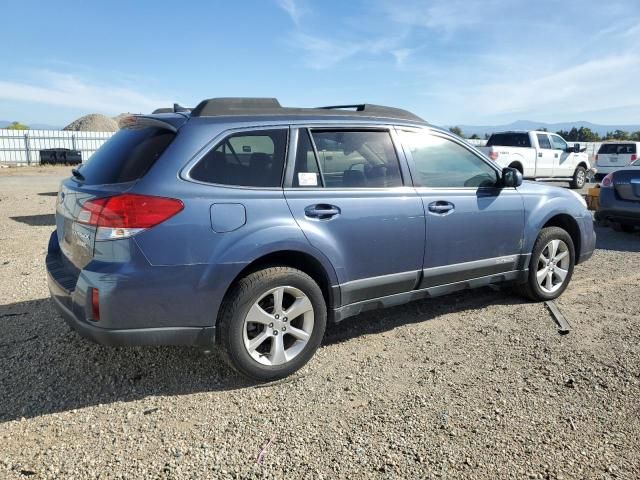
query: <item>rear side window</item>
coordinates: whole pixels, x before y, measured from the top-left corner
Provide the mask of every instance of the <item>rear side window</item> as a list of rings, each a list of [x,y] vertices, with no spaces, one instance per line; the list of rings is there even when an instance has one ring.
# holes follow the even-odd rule
[[[518,147],[524,147],[526,148],[531,147],[531,144],[529,136],[527,133],[502,133],[498,134],[493,134],[489,139],[486,146],[495,146]]]
[[[538,142],[541,149],[552,149],[549,139],[548,135],[544,134],[536,134],[537,136]]]
[[[258,187],[280,187],[285,158],[288,129],[271,129],[269,130],[255,130],[237,133],[227,137],[204,156],[193,168],[189,174],[192,179],[208,183],[235,186]]]
[[[120,183],[133,181],[141,179],[175,138],[175,133],[166,129],[156,127],[132,128],[126,128],[119,131],[100,147],[82,167],[80,172],[84,178],[84,183],[91,185]]]
[[[402,182],[398,160],[389,131],[323,130],[312,130],[310,139],[306,130],[300,130],[294,178],[294,186],[303,187],[350,188],[387,188],[401,186]],[[316,160],[313,144],[318,156]]]
[[[632,143],[627,144],[602,144],[598,150],[598,154],[637,154],[636,144]]]

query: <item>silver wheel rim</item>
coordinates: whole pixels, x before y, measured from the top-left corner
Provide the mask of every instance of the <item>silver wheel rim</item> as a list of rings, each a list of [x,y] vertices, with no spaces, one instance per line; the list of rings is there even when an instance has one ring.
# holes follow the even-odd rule
[[[243,331],[244,346],[253,359],[261,364],[269,366],[281,365],[290,361],[302,352],[311,337],[314,325],[314,316],[313,307],[308,297],[299,289],[289,286],[280,286],[264,293],[253,304],[244,320]]]
[[[538,260],[536,276],[538,284],[542,291],[549,294],[557,291],[563,286],[568,275],[570,263],[570,256],[567,244],[563,240],[556,239],[550,241],[543,249]]]
[[[581,170],[577,172],[577,181],[578,185],[580,185],[584,184],[585,180],[585,172]]]

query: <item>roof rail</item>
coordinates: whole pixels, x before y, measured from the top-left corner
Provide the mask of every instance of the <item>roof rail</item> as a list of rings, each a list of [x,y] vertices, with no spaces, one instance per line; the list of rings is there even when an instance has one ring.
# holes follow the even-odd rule
[[[192,112],[192,116],[198,117],[203,116],[232,115],[236,114],[251,113],[256,111],[265,110],[281,109],[282,108],[279,102],[276,98],[242,97],[224,97],[220,98],[213,98],[204,100],[198,104]]]
[[[379,116],[387,116],[393,118],[400,118],[425,122],[422,118],[409,111],[399,108],[365,103],[364,104],[341,105],[317,107],[318,109],[325,110],[344,110],[353,109],[357,112],[361,112],[366,115]]]
[[[228,97],[226,98],[213,98],[201,101],[191,112],[192,117],[230,116],[237,115],[285,115],[308,116],[363,116],[399,119],[422,122],[427,123],[422,118],[408,111],[398,108],[369,104],[342,105],[313,108],[298,108],[282,107],[276,98],[256,98]]]

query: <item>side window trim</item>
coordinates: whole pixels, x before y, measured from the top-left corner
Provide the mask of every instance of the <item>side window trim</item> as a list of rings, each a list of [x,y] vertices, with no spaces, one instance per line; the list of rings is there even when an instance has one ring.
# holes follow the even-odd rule
[[[179,172],[178,176],[181,180],[202,185],[220,188],[262,190],[282,190],[287,172],[290,148],[290,144],[291,130],[288,124],[282,125],[265,125],[247,126],[227,129],[222,131],[206,144],[195,154],[191,158]],[[268,130],[282,130],[286,131],[287,139],[285,143],[284,162],[283,168],[281,174],[280,185],[276,187],[264,187],[233,185],[208,182],[203,181],[192,178],[190,174],[194,167],[225,140],[237,134],[245,132],[262,131]]]
[[[319,156],[318,151],[315,140],[312,134],[312,130],[309,128],[305,128],[303,129],[309,140],[312,147],[316,163],[318,169],[318,173],[320,180],[320,184],[319,188],[326,189],[324,177],[324,172],[323,172],[321,163],[319,160]]]
[[[295,124],[291,125],[290,140],[295,136],[295,142],[289,141],[289,152],[287,157],[284,189],[291,189],[309,191],[328,190],[326,191],[349,190],[392,190],[400,188],[412,187],[411,173],[407,165],[407,157],[403,149],[402,144],[397,137],[396,126],[390,125],[352,124]],[[299,136],[304,130],[308,134],[312,145],[321,177],[321,181],[324,186],[324,181],[322,169],[319,159],[317,148],[312,134],[313,130],[336,131],[379,131],[386,132],[390,137],[398,166],[401,182],[401,186],[389,187],[326,187],[322,186],[300,189],[293,186],[295,163]]]
[[[426,128],[419,128],[415,129],[403,127],[399,127],[397,132],[422,133],[439,137],[448,140],[465,149],[495,171],[499,180],[502,173],[500,168],[490,162],[482,155],[452,136],[447,135],[446,133]],[[412,186],[417,189],[440,190],[479,190],[481,189],[485,191],[490,190],[494,190],[499,187],[493,186],[465,187],[441,187],[425,186],[417,185],[412,179]],[[417,172],[415,163],[410,148],[405,147],[403,142],[402,146],[406,157],[410,166],[410,172],[413,179]]]

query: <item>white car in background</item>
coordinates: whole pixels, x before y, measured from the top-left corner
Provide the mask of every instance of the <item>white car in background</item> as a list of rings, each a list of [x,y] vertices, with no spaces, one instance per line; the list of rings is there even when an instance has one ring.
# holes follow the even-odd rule
[[[579,144],[569,145],[563,138],[556,134],[544,131],[508,131],[491,134],[485,147],[478,147],[481,151],[502,168],[507,167],[515,168],[521,172],[526,179],[561,181],[568,181],[573,189],[581,189],[592,172],[587,154],[582,150]]]
[[[597,169],[596,180],[600,180],[608,174],[621,169],[634,168],[636,165],[640,151],[640,142],[622,141],[607,141],[601,145],[595,157],[595,161]]]

